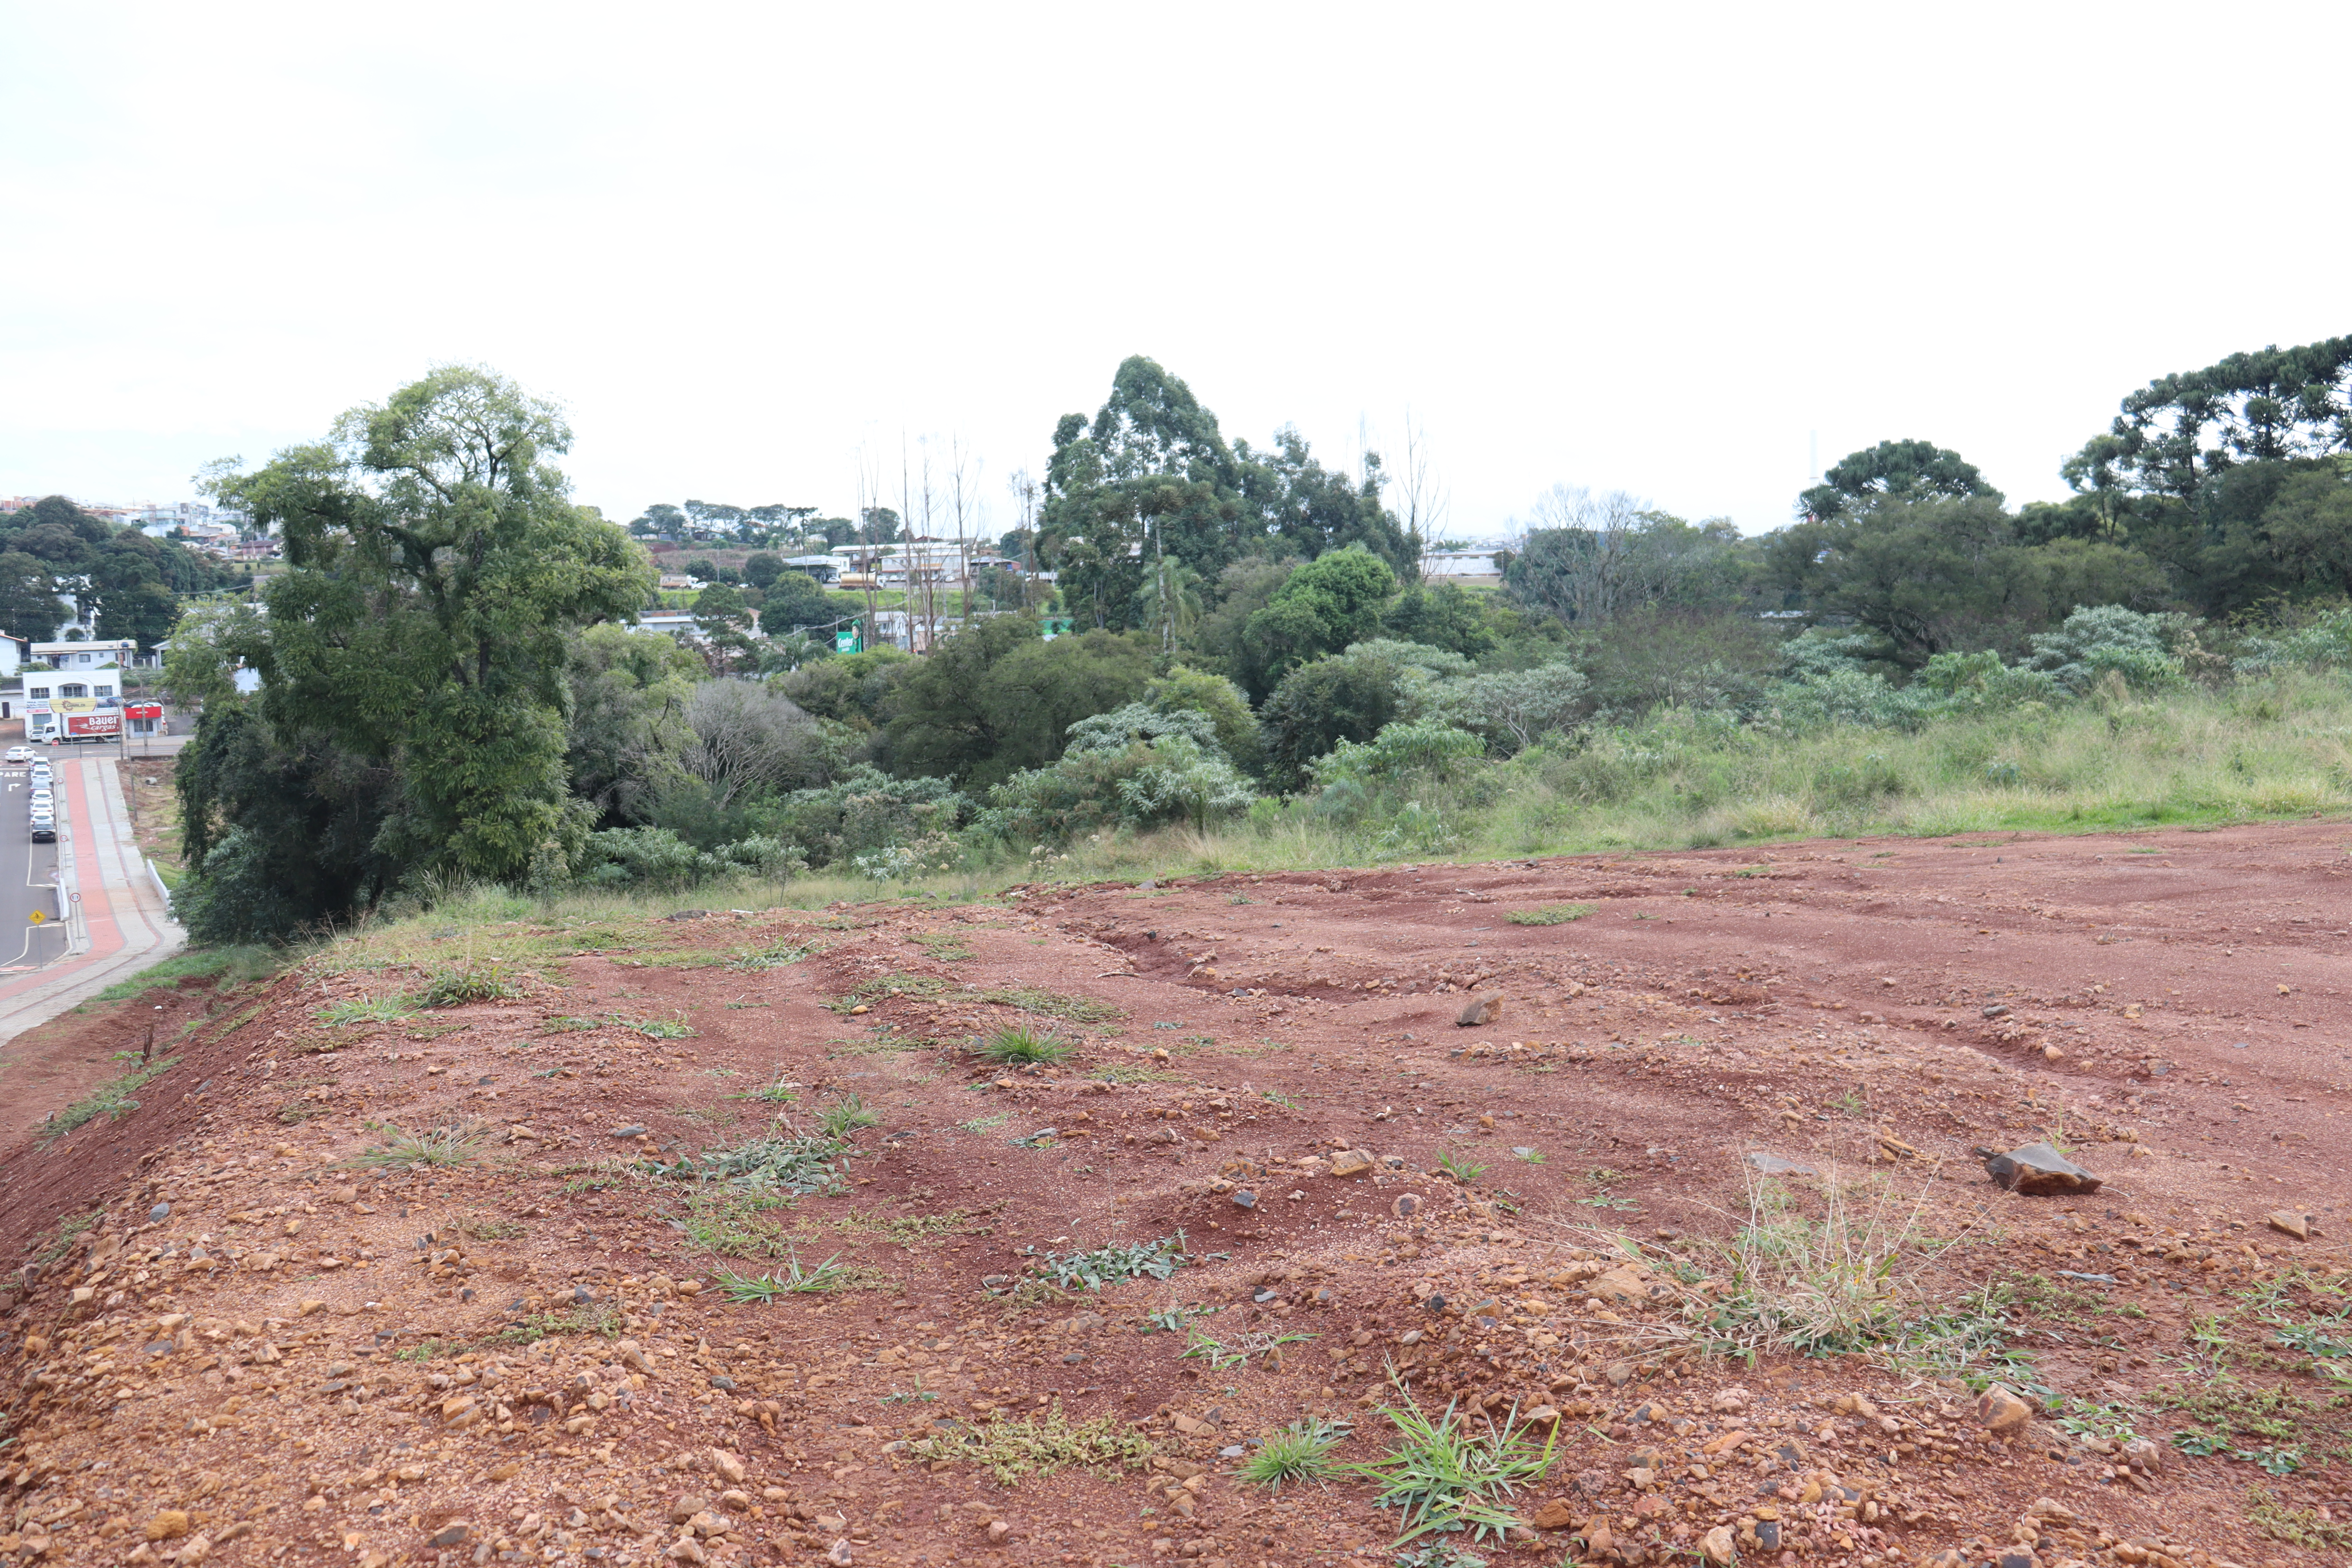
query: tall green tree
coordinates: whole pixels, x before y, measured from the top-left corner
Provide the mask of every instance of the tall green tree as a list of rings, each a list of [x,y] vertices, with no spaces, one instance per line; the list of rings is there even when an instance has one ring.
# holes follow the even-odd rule
[[[1397,591],[1397,579],[1385,561],[1359,545],[1320,556],[1290,574],[1263,608],[1250,616],[1243,634],[1241,684],[1262,700],[1292,668],[1377,635],[1383,611]]]
[[[1274,549],[1314,557],[1358,544],[1383,560],[1402,578],[1418,577],[1417,552],[1399,521],[1381,500],[1385,478],[1378,453],[1366,453],[1360,479],[1322,466],[1295,426],[1277,430],[1271,449],[1255,450],[1245,440],[1235,445],[1244,500],[1252,514],[1253,536],[1270,541]]]
[[[2352,449],[2352,335],[2283,350],[2274,346],[2231,356],[2202,369],[2163,377],[2126,395],[2110,428],[2086,444],[2061,470],[2076,490],[2122,490],[2192,501],[2208,479],[2236,465],[2320,458]]]
[[[0,630],[34,640],[52,641],[59,626],[70,614],[59,595],[58,584],[47,563],[22,550],[0,550]]]
[[[567,790],[564,723],[569,639],[583,626],[632,616],[653,585],[651,562],[622,531],[571,500],[554,458],[569,447],[570,433],[554,408],[487,370],[450,365],[340,418],[328,440],[287,449],[253,473],[215,475],[216,492],[283,536],[289,568],[267,587],[268,616],[229,628],[222,647],[261,673],[261,710],[279,735],[320,732],[347,752],[396,771],[400,802],[376,847],[410,869],[512,882],[563,871],[583,843],[592,812]]]
[[[1133,625],[1137,596],[1151,563],[1171,556],[1204,578],[1213,576],[1250,546],[1237,467],[1212,413],[1201,405],[1186,384],[1145,356],[1132,356],[1118,368],[1109,395],[1091,421],[1079,413],[1065,416],[1056,427],[1037,521],[1040,555],[1059,571],[1066,601],[1099,628]]]
[[[1823,521],[1885,500],[1907,501],[1933,499],[1990,498],[1998,504],[2003,498],[1977,469],[1956,452],[1920,439],[1883,441],[1873,447],[1850,454],[1824,473],[1823,483],[1802,491],[1797,506],[1799,515]]]

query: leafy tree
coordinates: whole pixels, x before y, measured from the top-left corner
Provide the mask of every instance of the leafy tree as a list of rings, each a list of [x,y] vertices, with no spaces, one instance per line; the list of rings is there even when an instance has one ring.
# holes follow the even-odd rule
[[[1277,559],[1265,556],[1245,556],[1219,574],[1213,596],[1213,605],[1196,625],[1192,640],[1201,664],[1239,680],[1245,670],[1244,636],[1250,617],[1265,605],[1301,563],[1294,558]]]
[[[895,772],[950,778],[961,786],[974,770],[1007,745],[1008,737],[999,726],[1003,716],[992,700],[987,679],[997,665],[1016,649],[1041,642],[1038,624],[1019,616],[988,617],[940,641],[928,657],[915,664],[897,689],[888,732],[888,752]]]
[[[58,596],[58,585],[47,563],[21,550],[0,551],[0,628],[39,641],[53,640],[58,627],[68,616],[68,608]]]
[[[1254,515],[1255,531],[1271,539],[1276,547],[1313,557],[1351,546],[1360,546],[1382,558],[1399,575],[1417,575],[1417,552],[1400,523],[1382,503],[1383,473],[1378,453],[1367,453],[1360,480],[1322,467],[1312,456],[1307,443],[1294,426],[1276,431],[1273,448],[1261,452],[1240,441],[1235,447],[1244,500]]]
[[[2117,491],[2193,501],[2209,479],[2236,465],[2315,458],[2352,450],[2352,404],[2347,404],[2347,382],[2352,382],[2352,335],[2284,350],[2275,347],[2238,353],[2203,369],[2163,377],[2127,395],[2108,431],[2092,440],[2061,469],[2070,485],[2081,491]]]
[[[1642,605],[1662,604],[1725,607],[1737,598],[1744,579],[1747,553],[1735,526],[1721,519],[1693,526],[1680,518],[1648,509],[1622,491],[1596,496],[1586,490],[1557,486],[1537,502],[1537,519],[1548,525],[1532,530],[1504,566],[1505,584],[1515,599],[1577,626],[1591,626]]]
[[[600,826],[615,827],[644,820],[653,800],[680,775],[679,756],[695,738],[687,718],[688,701],[704,672],[701,659],[667,635],[606,623],[583,627],[572,641],[567,670],[570,701],[566,719],[564,766],[571,792],[594,808]]]
[[[1042,766],[1061,756],[1069,727],[1083,719],[1116,709],[1140,697],[1151,679],[1150,650],[1133,639],[1099,630],[1045,642],[1022,642],[989,668],[982,694],[998,745],[992,754],[970,771],[975,785],[990,784],[1022,768]]]
[[[1291,573],[1246,624],[1243,634],[1243,682],[1255,692],[1266,692],[1295,666],[1376,635],[1382,611],[1398,588],[1395,577],[1386,562],[1359,545],[1321,556]]]
[[[1326,656],[1290,670],[1260,710],[1262,738],[1268,779],[1278,788],[1291,792],[1304,786],[1311,761],[1331,751],[1340,741],[1369,742],[1387,724],[1403,715],[1403,665],[1386,648],[1350,650],[1348,654]]]
[[[740,798],[818,785],[825,782],[825,744],[817,725],[795,703],[768,686],[738,679],[719,679],[698,685],[688,700],[687,720],[694,737],[680,757],[686,769],[708,787],[716,806],[724,811]]]
[[[1939,652],[2021,648],[2029,635],[2055,625],[2079,605],[2154,604],[2164,593],[2163,574],[2155,563],[2137,552],[2102,542],[2066,538],[2040,547],[2021,542],[2010,515],[1990,497],[1887,503],[1782,531],[1768,558],[1777,579],[1817,609],[1843,615],[1889,639],[1896,663],[1914,669]]]
[[[773,584],[785,569],[780,558],[772,552],[757,551],[746,558],[741,574],[747,582],[764,591]]]
[[[1221,676],[1179,665],[1149,685],[1143,700],[1155,711],[1166,715],[1188,710],[1206,717],[1217,747],[1238,766],[1254,773],[1261,763],[1256,719],[1244,695],[1233,682]]]
[[[721,580],[721,570],[714,560],[705,555],[687,560],[682,569],[684,573],[706,584],[714,584]]]
[[[1171,555],[1203,577],[1215,574],[1248,545],[1237,468],[1211,413],[1201,405],[1184,383],[1148,358],[1134,355],[1118,366],[1109,395],[1090,423],[1083,414],[1066,415],[1056,426],[1036,529],[1040,554],[1058,568],[1066,594],[1097,626],[1129,626],[1148,563]]]
[[[643,513],[628,525],[628,532],[644,537],[676,538],[680,537],[688,521],[687,515],[676,506],[668,503],[656,503],[646,508]]]
[[[452,365],[342,416],[328,441],[289,448],[252,474],[221,476],[219,492],[283,534],[289,568],[268,584],[267,618],[232,625],[220,650],[260,671],[263,716],[280,735],[325,734],[338,749],[398,774],[400,807],[375,843],[404,868],[511,882],[562,874],[583,841],[589,814],[566,789],[563,720],[570,637],[579,626],[632,615],[651,588],[651,564],[624,532],[570,501],[553,458],[570,437],[555,410],[488,371]]]
[[[825,626],[845,613],[808,573],[788,569],[782,572],[768,584],[760,612],[760,629],[770,637],[787,636],[803,629]]]
[[[872,731],[887,721],[896,686],[918,664],[912,655],[886,645],[845,657],[821,658],[800,666],[777,680],[780,690],[813,716],[840,723],[856,731]]]
[[[740,589],[727,583],[715,583],[698,593],[694,604],[695,622],[709,651],[714,672],[723,675],[735,668],[751,652],[751,636],[753,617]]]
[[[193,942],[219,945],[277,942],[381,900],[407,869],[403,858],[385,849],[386,829],[401,808],[399,783],[391,763],[362,758],[316,729],[287,732],[271,722],[261,703],[229,692],[208,702],[195,734],[174,766],[189,876],[174,898],[174,909]]]
[[[1496,633],[1486,617],[1479,599],[1451,581],[1429,586],[1415,579],[1382,614],[1381,625],[1385,634],[1397,639],[1444,648],[1475,659],[1486,655],[1496,643]]]
[[[862,526],[850,539],[839,542],[880,544],[897,542],[901,528],[901,519],[897,511],[888,508],[870,507],[861,511]]]
[[[1977,468],[1955,452],[1921,440],[1895,440],[1849,455],[1826,471],[1823,483],[1803,491],[1798,500],[1799,515],[1822,521],[1887,500],[1908,501],[1933,499],[1988,498],[1997,504],[2003,499]]]
[[[808,531],[823,537],[830,548],[853,543],[858,536],[858,525],[847,518],[831,518],[814,519],[805,525]]]

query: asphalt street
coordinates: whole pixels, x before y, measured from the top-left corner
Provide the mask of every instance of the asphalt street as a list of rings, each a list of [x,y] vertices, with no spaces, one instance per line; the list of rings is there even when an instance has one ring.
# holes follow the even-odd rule
[[[66,956],[67,926],[57,918],[59,906],[57,887],[60,844],[33,844],[30,835],[29,812],[30,780],[28,764],[0,764],[0,972],[33,968]],[[71,829],[59,810],[60,837]],[[30,918],[36,910],[44,917],[38,924]],[[57,794],[62,808],[63,791]]]

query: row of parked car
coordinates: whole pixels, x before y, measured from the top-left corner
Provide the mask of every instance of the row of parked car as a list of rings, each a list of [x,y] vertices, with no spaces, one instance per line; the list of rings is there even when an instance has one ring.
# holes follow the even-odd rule
[[[30,764],[30,837],[35,843],[54,843],[57,837],[52,772],[48,761],[26,747],[17,746],[5,752],[5,763],[14,765]]]

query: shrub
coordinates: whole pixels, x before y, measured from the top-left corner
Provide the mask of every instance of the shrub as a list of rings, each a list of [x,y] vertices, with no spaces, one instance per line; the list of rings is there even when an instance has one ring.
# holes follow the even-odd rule
[[[2070,692],[2086,693],[2106,674],[2113,671],[2136,691],[2166,689],[2184,683],[2184,660],[2172,646],[2173,637],[2186,635],[2185,618],[2141,614],[2116,605],[2075,609],[2055,632],[2037,634],[2031,639],[2034,652],[2027,662],[2032,669],[2046,671]]]

